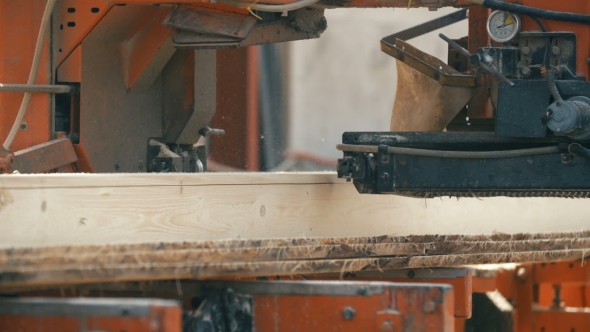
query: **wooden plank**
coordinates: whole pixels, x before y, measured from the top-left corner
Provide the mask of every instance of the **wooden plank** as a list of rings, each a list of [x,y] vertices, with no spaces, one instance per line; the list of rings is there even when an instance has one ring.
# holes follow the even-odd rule
[[[133,281],[218,278],[229,277],[262,276],[337,273],[343,274],[349,272],[409,268],[442,267],[470,264],[493,264],[511,262],[516,263],[533,261],[537,262],[575,260],[584,259],[588,251],[584,250],[568,250],[544,252],[533,252],[477,254],[430,256],[363,258],[353,259],[331,259],[249,262],[232,262],[206,263],[195,261],[169,262],[138,262],[131,264],[79,264],[39,268],[35,266],[22,267],[2,272],[0,280],[0,290],[14,290],[44,286],[69,285],[91,283]]]
[[[6,175],[0,176],[0,248],[139,243],[156,243],[193,242],[211,240],[299,238],[399,236],[444,234],[478,235],[491,236],[495,234],[570,232],[590,230],[586,216],[590,214],[590,206],[587,201],[553,198],[419,199],[395,196],[358,194],[351,184],[336,178],[334,173],[220,173],[214,174],[134,174]]]
[[[539,262],[585,259],[590,251],[590,238],[587,233],[556,233],[539,235],[496,235],[488,237],[474,236],[434,236],[307,239],[290,239],[249,241],[239,240],[184,243],[125,244],[119,245],[5,249],[0,251],[0,289],[29,289],[42,286],[53,287],[85,283],[159,280],[189,278],[211,278],[269,276],[303,274],[338,273],[405,268],[425,268],[444,267],[469,264],[485,264]]]
[[[234,242],[243,243],[243,247],[226,248],[227,241],[218,241],[220,247],[216,248],[210,242],[207,248],[199,248],[199,243],[163,246],[159,244],[121,245],[36,248],[0,250],[0,272],[30,266],[36,268],[70,265],[99,264],[123,264],[147,262],[153,263],[194,261],[205,262],[235,262],[272,260],[277,261],[312,259],[356,258],[419,255],[437,256],[446,255],[479,254],[527,252],[541,252],[590,249],[590,238],[556,238],[564,234],[557,234],[555,239],[512,241],[450,241],[415,243],[384,242],[380,243],[352,243],[351,239],[343,238],[340,244],[324,245],[307,245],[259,246],[257,242],[253,245],[243,241],[228,241]]]

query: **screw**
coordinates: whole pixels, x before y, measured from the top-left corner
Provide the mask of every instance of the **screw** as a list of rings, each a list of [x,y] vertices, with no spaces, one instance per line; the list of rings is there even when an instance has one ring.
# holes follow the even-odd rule
[[[526,76],[530,75],[531,71],[532,70],[528,67],[523,67],[521,70],[522,74]]]
[[[555,55],[559,55],[560,53],[560,48],[557,46],[553,46],[552,49],[552,54]]]
[[[119,161],[117,160],[116,159],[114,166],[115,170],[118,171],[119,171],[120,167]]]
[[[531,48],[524,46],[526,47],[523,47],[521,51],[523,55],[529,55],[531,50],[529,49]]]
[[[381,179],[385,181],[387,181],[389,178],[389,174],[386,172],[385,172],[381,175]]]
[[[356,312],[354,308],[352,307],[345,307],[343,311],[343,315],[344,319],[349,320],[353,320],[355,316]]]
[[[393,322],[388,320],[386,321],[384,321],[381,326],[380,329],[381,332],[394,332],[395,330],[395,326]]]
[[[27,130],[28,126],[27,122],[23,121],[20,125],[19,129],[22,131],[23,131]]]
[[[407,274],[408,278],[414,278],[415,276],[415,272],[413,271],[409,271]]]
[[[567,164],[571,163],[572,159],[572,156],[569,154],[565,154],[565,153],[561,155],[561,160],[562,164]]]
[[[434,313],[436,309],[436,305],[435,303],[431,301],[428,301],[424,303],[423,311],[428,314],[433,313]]]

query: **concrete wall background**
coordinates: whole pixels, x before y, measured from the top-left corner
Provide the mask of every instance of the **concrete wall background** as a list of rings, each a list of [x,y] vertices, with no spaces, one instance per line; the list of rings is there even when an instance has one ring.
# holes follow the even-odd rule
[[[383,37],[457,10],[452,8],[441,9],[433,12],[423,9],[383,9],[334,9],[326,10],[328,28],[319,39],[293,42],[286,45],[287,56],[287,107],[289,112],[288,125],[288,149],[305,150],[327,157],[338,157],[342,154],[335,149],[335,145],[341,142],[341,134],[346,131],[388,131],[397,80],[395,60],[381,51],[379,41]],[[467,19],[448,27],[411,40],[410,43],[425,52],[446,60],[447,44],[437,36],[440,31],[452,38],[460,38],[467,35]]]

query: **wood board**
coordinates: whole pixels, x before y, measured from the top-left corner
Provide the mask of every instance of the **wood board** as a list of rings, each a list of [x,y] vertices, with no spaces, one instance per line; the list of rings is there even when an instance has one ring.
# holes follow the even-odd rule
[[[463,198],[421,199],[384,195],[359,195],[353,185],[337,178],[335,173],[226,173],[204,174],[102,174],[0,175],[0,248],[17,248],[59,246],[79,246],[136,243],[166,243],[240,239],[314,238],[426,235],[440,234],[481,235],[527,233],[575,232],[590,230],[590,204],[585,200],[553,198]]]

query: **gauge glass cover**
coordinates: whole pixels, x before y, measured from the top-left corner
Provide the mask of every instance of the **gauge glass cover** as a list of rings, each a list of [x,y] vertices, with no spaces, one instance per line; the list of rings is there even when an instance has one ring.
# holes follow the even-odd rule
[[[502,11],[494,11],[489,17],[487,23],[487,31],[490,36],[492,40],[502,43],[507,42],[511,40],[520,32],[521,26],[521,22],[520,18],[516,15],[508,12]]]

